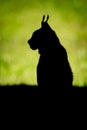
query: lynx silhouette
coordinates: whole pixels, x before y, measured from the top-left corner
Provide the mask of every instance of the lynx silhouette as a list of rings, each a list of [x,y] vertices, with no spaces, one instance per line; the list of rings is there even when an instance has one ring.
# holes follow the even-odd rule
[[[49,25],[47,21],[48,21],[49,17],[48,15],[46,21],[45,18],[45,14],[41,22],[41,28],[35,31],[32,36],[28,41],[29,44],[31,49],[35,50],[38,49],[40,56],[39,61],[37,67],[37,79],[38,87],[41,88],[54,88],[67,87],[67,88],[72,86],[72,84],[73,78],[72,73],[69,62],[68,63],[68,58],[67,53],[65,49],[60,43],[59,39],[56,34]]]

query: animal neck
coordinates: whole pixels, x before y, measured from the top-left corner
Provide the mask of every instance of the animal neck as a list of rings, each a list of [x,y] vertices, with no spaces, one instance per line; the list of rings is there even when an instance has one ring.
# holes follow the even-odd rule
[[[57,44],[56,46],[48,47],[44,47],[38,50],[40,55],[50,55],[54,53],[58,52],[58,50],[59,46]]]

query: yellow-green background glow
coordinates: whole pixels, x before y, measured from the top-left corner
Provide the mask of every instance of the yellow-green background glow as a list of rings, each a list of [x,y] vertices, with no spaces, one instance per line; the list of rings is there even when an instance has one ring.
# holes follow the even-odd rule
[[[0,85],[15,84],[19,84],[21,83],[33,85],[37,84],[36,79],[36,67],[38,62],[39,54],[38,56],[38,51],[32,51],[29,47],[27,43],[27,41],[31,36],[33,31],[34,31],[39,28],[40,28],[41,21],[43,14],[49,14],[50,17],[49,22],[50,26],[54,29],[57,35],[58,35],[62,45],[66,48],[71,67],[74,75],[74,80],[73,85],[83,86],[87,84],[87,1],[85,0],[0,0]]]

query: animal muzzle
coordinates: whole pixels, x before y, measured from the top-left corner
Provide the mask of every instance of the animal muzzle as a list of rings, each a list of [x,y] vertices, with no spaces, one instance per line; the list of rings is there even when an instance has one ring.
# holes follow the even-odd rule
[[[29,39],[28,42],[29,46],[31,42],[31,39]]]
[[[34,44],[31,38],[30,40],[29,38],[28,43],[29,45],[32,50],[36,50],[37,48]]]
[[[30,38],[28,41],[29,46],[31,47],[32,45],[32,40]]]

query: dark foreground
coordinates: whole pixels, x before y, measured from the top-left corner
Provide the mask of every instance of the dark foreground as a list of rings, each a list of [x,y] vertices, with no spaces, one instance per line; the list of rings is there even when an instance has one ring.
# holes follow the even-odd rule
[[[40,97],[38,96],[43,97],[60,97],[58,96],[63,97],[72,96],[76,97],[74,96],[78,97],[77,96],[79,97],[80,96],[85,96],[83,97],[87,96],[87,86],[82,87],[74,86],[72,88],[62,89],[62,87],[60,88],[54,89],[54,88],[49,90],[47,89],[40,89],[36,86],[35,86],[20,84],[21,85],[16,85],[8,86],[10,85],[4,86],[0,86],[0,96],[5,97],[3,96],[8,97]]]
[[[0,103],[1,109],[4,105],[5,106],[4,109],[10,108],[9,110],[13,109],[11,108],[16,108],[18,111],[18,107],[24,112],[27,110],[30,114],[33,109],[36,114],[38,110],[46,109],[46,112],[48,107],[48,111],[50,110],[54,112],[54,111],[58,111],[58,109],[63,110],[67,109],[67,111],[72,109],[75,110],[76,110],[76,106],[79,106],[77,110],[82,107],[83,108],[85,108],[84,105],[86,106],[87,98],[87,87],[79,87],[73,86],[72,88],[64,89],[59,89],[59,88],[55,90],[55,89],[48,90],[46,89],[38,89],[38,87],[36,86],[26,85],[22,84],[20,85],[4,86],[0,86]],[[37,111],[36,110],[37,108]]]

